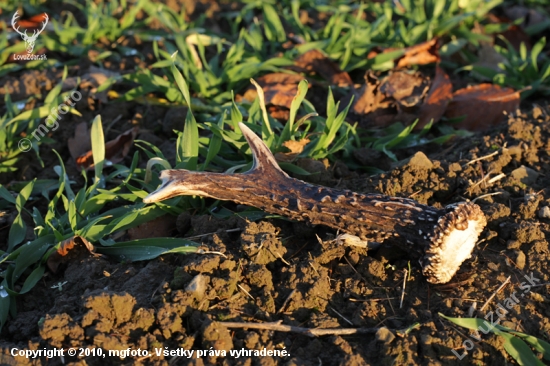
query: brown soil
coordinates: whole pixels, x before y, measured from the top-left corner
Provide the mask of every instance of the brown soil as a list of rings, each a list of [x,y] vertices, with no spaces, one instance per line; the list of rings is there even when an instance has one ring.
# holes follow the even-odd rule
[[[442,146],[430,146],[422,153],[407,150],[400,153],[413,157],[383,174],[368,177],[342,169],[329,169],[322,181],[342,188],[414,198],[423,203],[438,206],[481,196],[477,201],[488,218],[488,225],[472,258],[463,264],[459,272],[449,284],[434,286],[425,281],[418,265],[404,254],[383,248],[369,253],[332,244],[333,230],[278,219],[249,222],[236,217],[224,221],[210,216],[182,215],[173,226],[186,236],[217,232],[202,239],[205,249],[223,254],[168,255],[145,263],[117,263],[107,258],[84,256],[67,264],[56,274],[49,274],[28,294],[18,298],[18,314],[2,331],[0,343],[3,349],[0,364],[89,365],[131,364],[162,365],[174,364],[273,365],[343,365],[356,364],[379,365],[500,365],[513,362],[497,336],[485,334],[464,359],[459,360],[452,351],[462,354],[466,331],[442,319],[437,313],[464,318],[475,301],[478,310],[509,275],[512,282],[495,297],[484,313],[492,311],[515,292],[519,292],[525,275],[532,275],[543,283],[550,283],[550,220],[544,208],[550,205],[550,110],[536,107],[532,111],[509,119],[505,126]],[[550,334],[549,285],[532,288],[502,320],[505,325],[543,339]],[[309,337],[297,334],[262,330],[226,329],[222,322],[274,322],[310,328],[381,327],[376,334],[367,335]],[[54,347],[101,348],[105,350],[149,350],[149,357],[82,356],[29,359],[10,356],[9,351],[12,347],[35,350]],[[290,357],[218,357],[156,356],[154,349],[202,350],[285,349]],[[411,271],[400,307],[404,275],[410,264]],[[406,335],[396,332],[416,324],[420,325]],[[470,164],[470,161],[497,152],[490,157]],[[504,177],[490,183],[490,179],[502,173]]]

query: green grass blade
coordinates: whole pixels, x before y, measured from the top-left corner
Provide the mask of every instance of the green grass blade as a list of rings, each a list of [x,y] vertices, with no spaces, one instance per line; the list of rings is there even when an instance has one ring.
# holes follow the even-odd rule
[[[24,294],[30,291],[42,277],[44,273],[46,268],[44,265],[40,265],[32,271],[26,279],[19,293],[20,294]]]
[[[265,141],[270,141],[273,135],[274,135],[269,119],[265,103],[265,96],[262,88],[254,79],[250,79],[250,82],[257,88],[258,98],[259,102],[262,113],[263,120],[262,129],[262,139]],[[269,146],[271,144],[268,144],[268,148]]]
[[[273,41],[284,42],[286,39],[286,33],[284,29],[278,14],[274,7],[270,4],[264,4],[263,7],[265,25],[265,29],[266,37],[269,41]]]
[[[0,285],[0,330],[2,329],[6,322],[8,317],[10,308],[11,306],[10,302],[15,300],[14,298],[12,301],[12,297],[7,294],[6,288],[8,287],[6,279],[4,279]]]
[[[213,133],[212,138],[211,136],[210,142],[204,164],[203,165],[203,170],[205,170],[213,159],[217,156],[221,148],[222,144],[222,139],[220,135]],[[226,114],[222,113],[219,117],[217,125],[221,132],[223,131],[225,118]]]
[[[498,335],[504,338],[504,347],[508,354],[512,357],[517,361],[519,365],[524,366],[544,366],[544,364],[535,356],[530,348],[524,341],[519,338],[507,333],[503,332],[499,332]]]
[[[199,136],[197,123],[191,109],[191,100],[188,87],[182,75],[173,62],[171,69],[177,84],[188,106],[188,110],[185,121],[183,133],[178,136],[177,143],[177,163],[176,168],[182,168],[190,170],[196,170],[199,152]],[[171,57],[175,61],[176,54],[175,52]]]
[[[187,254],[196,252],[199,244],[189,240],[177,238],[153,238],[149,239],[142,239],[119,243],[117,243],[109,247],[97,247],[96,251],[100,253],[115,257],[122,261],[140,261],[153,259],[163,254],[172,253],[178,253]]]
[[[97,115],[94,119],[92,123],[91,132],[91,138],[92,152],[94,164],[95,178],[95,182],[100,181],[102,173],[105,160],[105,142],[102,125],[101,116]]]
[[[457,325],[473,330],[477,330],[481,327],[482,329],[486,329],[486,320],[481,319],[477,318],[455,318],[446,316],[441,313],[438,313],[441,317]]]
[[[27,227],[21,215],[25,204],[29,198],[32,192],[33,187],[36,181],[36,178],[27,184],[19,193],[15,200],[15,203],[18,214],[16,218],[12,224],[10,228],[8,239],[8,252],[11,252],[15,246],[19,244],[24,240],[26,233],[26,229]]]
[[[155,157],[150,159],[147,163],[146,170],[146,172],[144,180],[145,183],[149,183],[151,181],[152,177],[152,167],[155,165],[160,165],[164,167],[166,169],[172,169],[170,164],[167,160],[157,157]]]
[[[294,132],[294,124],[297,112],[305,97],[308,90],[308,84],[307,80],[302,80],[299,84],[297,93],[293,99],[291,103],[289,118],[279,138],[277,145],[281,147],[282,143],[290,139]]]
[[[545,360],[550,361],[550,343],[533,336],[523,333],[515,331],[513,329],[500,325],[495,326],[500,330],[508,332],[523,339],[536,350],[542,354]]]

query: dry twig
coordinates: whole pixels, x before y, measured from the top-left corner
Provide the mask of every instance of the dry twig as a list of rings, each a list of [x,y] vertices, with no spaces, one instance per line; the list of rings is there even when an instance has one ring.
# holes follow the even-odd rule
[[[510,282],[511,276],[509,276],[499,287],[490,297],[480,309],[480,311],[483,311],[497,294]]]
[[[342,335],[365,334],[370,334],[375,333],[381,328],[332,328],[328,329],[324,328],[308,328],[281,324],[281,322],[261,323],[230,322],[220,322],[224,327],[230,328],[268,330],[273,331],[297,333],[312,337],[316,337],[328,335]]]

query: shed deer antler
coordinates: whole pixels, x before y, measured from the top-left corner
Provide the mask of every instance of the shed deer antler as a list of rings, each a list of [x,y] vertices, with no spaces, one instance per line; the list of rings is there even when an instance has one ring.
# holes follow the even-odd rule
[[[146,203],[156,202],[180,195],[195,195],[231,201],[259,208],[270,213],[280,214],[296,220],[306,220],[314,224],[321,224],[337,229],[365,240],[388,243],[399,247],[420,258],[423,273],[431,284],[446,283],[452,278],[464,260],[470,257],[479,236],[486,224],[486,219],[479,206],[470,202],[455,203],[440,209],[421,204],[411,199],[387,196],[379,194],[364,194],[313,185],[291,177],[281,170],[268,147],[245,124],[239,123],[240,127],[253,152],[253,165],[251,170],[242,174],[228,174],[179,170],[164,170],[161,174],[162,185],[142,200]]]
[[[26,48],[28,53],[32,53],[36,40],[38,36],[45,28],[48,22],[49,18],[47,14],[44,14],[45,17],[42,23],[42,29],[33,31],[33,35],[29,36],[28,37],[26,29],[24,33],[19,30],[20,27],[16,26],[16,21],[19,16],[17,10],[12,18],[11,24],[14,30],[19,33],[26,44]]]

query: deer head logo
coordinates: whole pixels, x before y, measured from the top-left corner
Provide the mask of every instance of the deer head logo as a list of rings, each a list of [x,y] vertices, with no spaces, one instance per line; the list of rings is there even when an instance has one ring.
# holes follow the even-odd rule
[[[11,24],[13,28],[16,32],[20,34],[26,45],[26,49],[28,53],[32,53],[38,36],[45,28],[48,22],[49,18],[47,14],[45,14],[45,18],[42,24],[42,29],[38,30],[34,30],[31,36],[27,35],[26,30],[23,34],[20,30],[19,32],[19,27],[16,27],[16,20],[18,17],[18,11],[16,11],[12,18]]]

